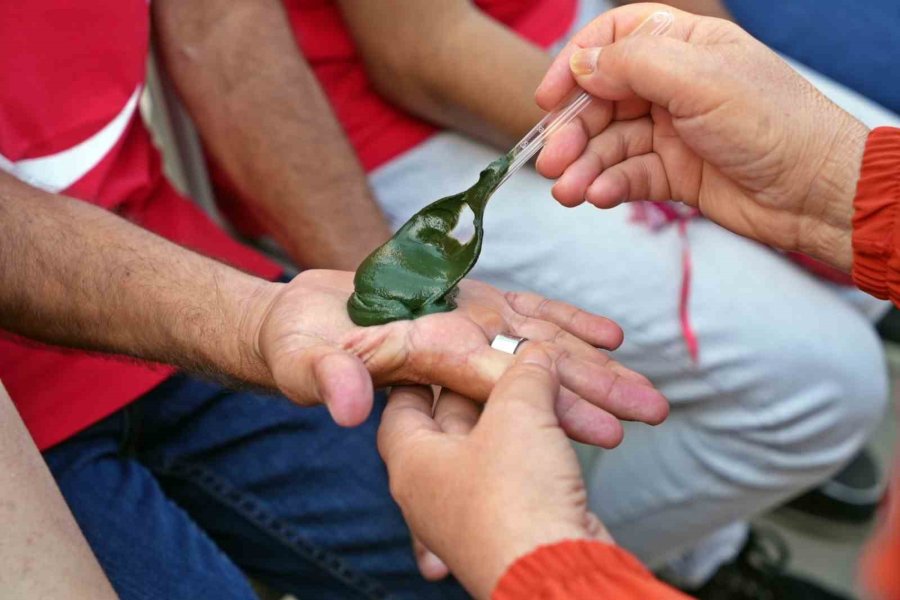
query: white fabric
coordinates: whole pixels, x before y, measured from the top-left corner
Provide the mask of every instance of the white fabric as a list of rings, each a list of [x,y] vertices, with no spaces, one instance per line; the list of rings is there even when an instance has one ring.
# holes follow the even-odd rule
[[[683,340],[677,312],[681,277],[681,243],[675,226],[655,233],[630,220],[630,206],[603,212],[587,205],[571,210],[556,205],[550,194],[551,183],[527,167],[505,184],[486,210],[484,251],[472,276],[508,289],[526,289],[572,302],[588,310],[611,317],[623,326],[627,339],[615,358],[650,377],[672,402],[671,417],[658,428],[629,423],[623,445],[598,457],[587,473],[592,506],[618,541],[655,567],[729,524],[752,516],[828,478],[857,452],[886,410],[887,384],[883,350],[869,320],[884,312],[887,305],[856,292],[840,291],[818,280],[770,250],[736,236],[707,221],[693,221],[688,228],[695,264],[690,310],[701,348],[699,365],[693,365]],[[463,190],[498,153],[497,149],[446,131],[373,172],[370,179],[380,203],[395,228],[429,201]],[[825,85],[854,99],[854,111],[867,122],[888,118],[889,113],[830,82]],[[736,548],[715,553],[730,558]],[[735,546],[743,536],[727,536]]]
[[[137,107],[142,89],[140,84],[134,91],[120,112],[104,127],[88,138],[66,150],[45,156],[13,161],[0,154],[0,169],[31,185],[52,193],[57,193],[68,188],[96,167],[116,145],[122,137]]]

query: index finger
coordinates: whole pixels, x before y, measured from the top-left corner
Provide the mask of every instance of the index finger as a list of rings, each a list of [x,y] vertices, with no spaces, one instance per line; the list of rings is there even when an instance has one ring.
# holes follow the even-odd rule
[[[551,324],[560,330],[562,334],[557,332],[556,340],[561,341],[572,351],[578,354],[578,347],[589,344],[594,347],[614,350],[623,343],[624,334],[620,326],[610,319],[588,312],[568,303],[550,299],[531,292],[506,292],[505,296],[513,310],[526,319],[539,323]],[[522,335],[533,335],[523,332]]]
[[[535,98],[538,105],[545,110],[550,111],[562,104],[577,86],[570,69],[569,62],[572,54],[579,49],[606,46],[626,37],[636,30],[656,13],[662,11],[677,15],[676,24],[682,16],[688,14],[666,5],[653,3],[640,3],[627,5],[608,11],[597,18],[576,34],[555,58],[535,93]]]
[[[434,421],[444,433],[461,435],[469,433],[477,421],[481,413],[481,404],[445,387],[440,393],[434,407]]]
[[[393,388],[386,406],[383,412],[377,436],[377,444],[379,452],[385,462],[390,463],[390,458],[403,442],[411,438],[412,434],[424,431],[436,432],[440,430],[432,417],[432,408],[434,401],[434,394],[431,388],[427,386],[402,386]]]

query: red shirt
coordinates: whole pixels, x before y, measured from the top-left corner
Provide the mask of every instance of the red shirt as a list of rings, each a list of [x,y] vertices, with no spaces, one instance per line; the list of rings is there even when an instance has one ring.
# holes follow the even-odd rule
[[[231,240],[190,202],[179,195],[162,177],[159,154],[153,146],[138,112],[138,99],[144,85],[149,35],[149,8],[147,0],[97,0],[74,2],[63,0],[30,0],[6,3],[0,25],[0,168],[35,186],[97,204],[167,238],[268,278],[277,276],[279,269],[265,258]],[[171,368],[23,343],[7,335],[0,339],[0,376],[40,449],[47,448],[128,404],[172,374]]]
[[[366,170],[371,170],[422,142],[436,132],[436,128],[392,105],[378,94],[366,75],[363,62],[334,0],[285,0],[285,5],[299,45],[325,92]],[[571,27],[576,15],[577,0],[476,0],[475,4],[487,14],[536,44],[548,47],[562,38]]]

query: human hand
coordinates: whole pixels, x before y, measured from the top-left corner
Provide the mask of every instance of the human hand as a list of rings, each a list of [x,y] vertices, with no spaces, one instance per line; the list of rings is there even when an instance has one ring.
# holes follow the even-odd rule
[[[619,418],[657,424],[667,416],[668,404],[646,378],[619,365],[598,348],[615,349],[622,341],[622,330],[609,320],[530,293],[505,293],[477,281],[462,281],[455,311],[377,326],[357,327],[347,316],[346,302],[353,290],[353,272],[315,270],[303,272],[288,284],[274,284],[257,300],[245,326],[253,359],[267,366],[275,385],[290,399],[302,405],[325,403],[337,423],[350,427],[363,421],[371,410],[373,387],[407,383],[432,384],[449,387],[476,399],[486,399],[499,378],[513,362],[513,356],[490,348],[491,341],[499,333],[529,338],[523,347],[543,341],[563,384],[555,405],[566,431],[575,439],[605,447],[616,446],[623,436]]]
[[[394,388],[384,413],[378,436],[378,448],[388,468],[391,490],[415,537],[438,556],[475,598],[487,598],[506,569],[518,558],[540,546],[568,539],[595,539],[613,543],[611,538],[595,515],[587,510],[587,495],[577,458],[553,409],[559,386],[552,359],[543,345],[521,350],[513,366],[499,379],[482,412],[480,405],[446,389],[433,406],[433,392],[427,387]]]
[[[609,11],[575,36],[552,65],[536,93],[537,102],[547,110],[560,103],[577,84],[597,98],[581,117],[547,142],[536,168],[547,177],[559,178],[553,189],[554,198],[568,207],[586,201],[606,209],[630,200],[677,200],[699,208],[704,215],[737,233],[786,250],[801,251],[848,271],[852,263],[851,234],[852,203],[868,129],[823,96],[775,54],[730,21],[699,17],[657,4],[635,4]],[[676,15],[672,30],[665,37],[627,36],[645,19],[661,9]]]

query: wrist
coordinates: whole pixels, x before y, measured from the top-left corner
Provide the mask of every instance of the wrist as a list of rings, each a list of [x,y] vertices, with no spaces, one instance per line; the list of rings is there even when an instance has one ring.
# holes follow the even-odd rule
[[[246,282],[235,291],[235,297],[238,307],[238,327],[237,346],[232,354],[235,358],[232,375],[243,381],[274,389],[275,384],[270,370],[263,356],[260,345],[260,334],[264,323],[284,284],[257,280],[251,282]]]
[[[808,233],[800,244],[801,251],[849,273],[852,266],[852,222],[854,211],[854,200],[869,129],[859,121],[847,115],[844,123],[835,138],[811,189],[804,209]]]
[[[564,522],[551,524],[533,515],[526,520],[517,523],[515,527],[506,527],[502,532],[494,528],[487,530],[497,534],[493,538],[494,544],[487,543],[483,564],[485,568],[478,581],[472,582],[472,590],[478,598],[488,598],[500,580],[513,564],[523,557],[535,551],[537,548],[568,540],[583,540],[591,538],[586,527]]]

